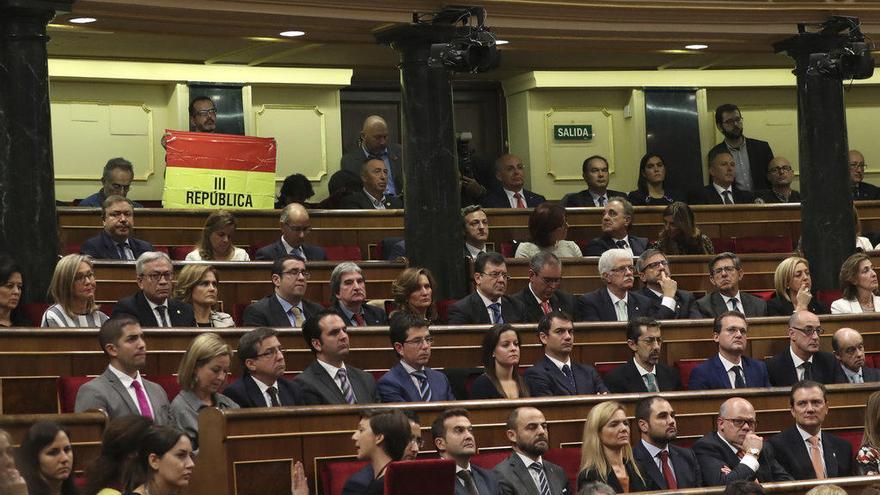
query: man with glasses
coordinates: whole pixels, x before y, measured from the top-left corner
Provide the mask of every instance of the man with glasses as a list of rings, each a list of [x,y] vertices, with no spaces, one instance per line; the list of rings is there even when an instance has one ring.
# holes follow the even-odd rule
[[[550,251],[541,251],[530,259],[529,268],[529,283],[519,292],[511,297],[523,307],[523,322],[537,323],[545,315],[553,311],[562,311],[569,315],[573,313],[575,305],[574,297],[560,288],[562,280],[562,265],[560,259]]]
[[[382,402],[430,402],[456,400],[446,376],[442,373],[426,366],[430,358],[433,338],[430,334],[428,321],[408,313],[400,312],[390,320],[390,338],[393,348],[400,359],[399,363],[382,376],[377,384]]]
[[[647,247],[648,242],[646,238],[629,235],[629,231],[634,219],[634,207],[627,199],[620,197],[610,198],[605,206],[601,224],[602,236],[593,239],[589,242],[584,251],[584,256],[599,256],[609,249],[618,248],[626,250],[632,257],[639,256]]]
[[[880,370],[865,366],[865,355],[863,339],[859,332],[851,328],[841,328],[834,333],[832,340],[832,348],[838,364],[835,368],[835,383],[857,383],[876,382],[880,381]]]
[[[208,96],[197,96],[191,102],[189,106],[190,124],[190,131],[195,132],[212,133],[216,132],[216,116],[217,112],[213,101]]]
[[[545,356],[525,372],[524,379],[533,397],[593,394],[606,394],[608,390],[596,369],[590,365],[573,362],[571,358],[574,342],[574,327],[570,317],[564,313],[554,311],[544,316],[537,325],[537,332],[539,340],[544,347]]]
[[[322,311],[323,307],[304,298],[310,273],[306,270],[305,261],[297,255],[287,255],[274,261],[272,268],[272,282],[275,288],[274,293],[252,303],[244,310],[243,317],[244,326],[250,326],[289,327],[302,328],[303,324],[309,317]]]
[[[756,203],[800,203],[801,200],[799,192],[791,188],[791,184],[794,176],[793,169],[790,163],[786,158],[777,156],[772,159],[768,165],[767,178],[771,185],[771,189],[764,189],[755,192]]]
[[[605,251],[601,256],[598,263],[598,270],[606,286],[581,296],[577,299],[575,311],[575,321],[628,321],[640,316],[651,317],[653,305],[649,299],[632,291],[635,271],[631,254],[624,249],[616,248]]]
[[[627,328],[627,339],[626,344],[634,354],[626,363],[617,367],[605,375],[604,381],[610,392],[615,393],[639,393],[682,390],[682,386],[678,371],[660,362],[662,342],[660,323],[650,318],[640,317],[629,322]]]
[[[493,252],[479,254],[474,263],[474,274],[475,292],[456,302],[450,307],[448,321],[449,325],[480,324],[519,323],[523,321],[523,309],[518,301],[506,295],[509,276],[504,258],[501,254]]]
[[[774,155],[768,143],[757,139],[747,138],[743,135],[743,119],[739,109],[736,105],[727,103],[717,107],[715,113],[715,121],[717,129],[722,133],[725,139],[710,150],[710,155],[722,151],[731,154],[737,166],[736,175],[736,187],[742,191],[753,191],[761,189],[767,189],[771,186],[767,181],[767,173],[768,165]]]
[[[78,202],[76,206],[85,207],[101,207],[104,201],[110,196],[114,195],[126,197],[130,189],[134,176],[133,167],[131,162],[121,157],[109,159],[104,168],[101,181],[102,183],[102,189],[90,196]],[[132,200],[131,200],[132,207],[142,207],[142,205]]]
[[[196,322],[193,310],[189,304],[170,298],[173,285],[173,268],[170,258],[164,252],[151,252],[142,253],[138,258],[135,265],[137,276],[137,284],[141,290],[132,295],[119,300],[113,309],[113,315],[122,314],[128,314],[137,319],[142,327],[150,328],[161,327],[196,327]]]
[[[286,367],[283,349],[277,336],[278,331],[265,327],[260,327],[243,334],[239,340],[237,354],[242,364],[244,375],[225,389],[223,393],[243,408],[256,407],[276,407],[298,405],[303,405],[305,402],[298,382],[284,378]]]
[[[771,387],[766,366],[762,361],[750,358],[744,355],[747,345],[747,338],[748,326],[744,315],[736,311],[726,311],[715,318],[713,328],[713,339],[718,345],[718,353],[697,366],[691,371],[688,383],[688,390],[732,389],[762,387]]]
[[[133,206],[132,201],[122,196],[111,195],[101,204],[103,230],[96,236],[90,238],[83,243],[80,248],[80,253],[88,255],[95,259],[135,260],[142,254],[154,249],[151,243],[132,237],[134,218]]]
[[[855,149],[848,152],[848,158],[851,181],[851,187],[853,194],[853,200],[875,200],[880,199],[880,188],[872,184],[864,183],[864,176],[867,165],[863,154]]]
[[[648,249],[641,254],[637,261],[637,268],[644,287],[636,292],[653,302],[652,311],[656,319],[677,319],[700,318],[700,314],[696,307],[695,298],[692,293],[677,288],[677,282],[671,278],[671,272],[668,260],[663,252],[657,249]]]
[[[373,375],[345,363],[350,351],[349,333],[345,322],[341,316],[331,310],[323,310],[307,320],[302,329],[302,333],[307,345],[315,355],[316,359],[295,380],[301,384],[307,404],[367,404],[381,402]]]
[[[767,362],[767,366],[771,384],[775,386],[790,386],[802,380],[810,380],[825,384],[835,384],[835,375],[836,359],[831,353],[820,351],[820,337],[823,332],[818,316],[811,312],[803,310],[793,313],[789,320],[789,329],[790,345],[787,351],[780,352]]]
[[[738,480],[744,480],[761,482],[792,481],[792,476],[777,462],[773,447],[756,434],[757,421],[754,407],[746,399],[735,397],[725,401],[721,406],[716,421],[716,432],[706,434],[694,444],[693,449],[700,464],[704,485],[709,486],[726,485]]]
[[[717,290],[710,293],[696,301],[697,310],[705,318],[713,318],[727,311],[739,311],[747,317],[755,317],[766,316],[767,310],[767,302],[760,298],[740,291],[739,284],[743,276],[742,264],[736,254],[729,252],[723,252],[713,257],[708,265],[710,282]]]
[[[322,261],[326,259],[325,251],[321,247],[305,244],[304,241],[311,229],[309,215],[305,207],[298,203],[290,203],[282,209],[280,216],[281,239],[258,250],[255,255],[255,261],[273,261],[290,254],[295,254],[307,261]]]

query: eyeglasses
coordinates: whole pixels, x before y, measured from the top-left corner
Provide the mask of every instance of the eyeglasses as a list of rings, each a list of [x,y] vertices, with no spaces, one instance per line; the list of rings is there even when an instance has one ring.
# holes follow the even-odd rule
[[[644,269],[646,270],[651,269],[655,269],[662,266],[663,267],[668,267],[670,263],[666,260],[658,260],[660,261],[653,262],[646,265],[645,265]]]
[[[82,282],[87,279],[91,279],[93,280],[95,279],[95,275],[93,271],[88,271],[90,272],[83,273],[79,273],[75,274],[74,278],[74,282],[78,282],[76,283]]]
[[[502,278],[506,280],[510,280],[510,276],[508,273],[504,272],[493,272],[489,273],[481,272],[481,274],[493,279]]]
[[[421,347],[423,344],[432,345],[434,340],[435,339],[431,336],[427,337],[421,337],[409,340],[403,341],[403,344],[412,344]]]
[[[852,162],[848,164],[850,168],[857,169],[865,170],[867,168],[867,164],[864,162]]]
[[[757,425],[757,419],[750,419],[728,418],[721,418],[722,420],[731,421],[736,428],[741,428],[747,424],[751,429],[755,429]]]
[[[290,275],[297,279],[301,274],[305,279],[309,279],[311,275],[307,270],[296,269],[293,269],[282,272],[282,275]]]
[[[634,266],[632,265],[624,265],[626,266],[622,266],[614,268],[610,270],[611,272],[616,273],[634,272],[635,270]]]
[[[198,116],[203,117],[210,115],[214,115],[214,117],[217,113],[216,108],[211,108],[213,109],[199,110],[194,113]]]
[[[821,327],[808,327],[801,328],[795,327],[790,327],[803,333],[807,336],[811,336],[815,334],[817,335],[821,335],[824,333],[824,329]]]
[[[789,172],[793,171],[792,167],[790,166],[776,166],[778,167],[773,167],[768,169],[768,172],[771,173]]]
[[[111,183],[110,186],[113,190],[129,191],[131,187],[131,185],[129,184],[125,184]]]
[[[256,355],[254,359],[259,359],[266,356],[274,357],[278,355],[278,354],[282,352],[282,348],[280,346],[276,346],[268,349],[265,351]]]
[[[174,280],[173,279],[173,272],[169,271],[167,272],[157,272],[144,274],[144,276],[153,282],[158,282],[163,279],[170,281]]]
[[[723,121],[722,124],[725,125],[730,126],[738,124],[742,124],[744,120],[742,117],[734,117],[736,118],[731,118]]]
[[[298,226],[292,225],[285,223],[281,224],[283,225],[289,229],[294,232],[301,233],[307,233],[311,230],[311,226]]]
[[[716,268],[710,271],[714,275],[719,275],[723,273],[733,273],[737,271],[738,269],[734,266],[725,266],[717,268]]]

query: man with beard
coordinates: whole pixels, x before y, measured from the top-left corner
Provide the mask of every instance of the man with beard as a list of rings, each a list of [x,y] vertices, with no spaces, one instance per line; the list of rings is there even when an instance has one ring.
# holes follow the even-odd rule
[[[444,459],[453,459],[456,464],[456,470],[455,495],[499,495],[499,483],[496,475],[493,471],[471,464],[470,460],[477,452],[477,447],[469,414],[467,410],[462,408],[453,408],[441,412],[432,424],[431,431],[434,444],[440,457]]]
[[[772,188],[756,191],[756,203],[799,203],[801,199],[798,191],[791,189],[791,184],[794,176],[793,169],[789,161],[783,157],[774,157],[768,165],[767,178]]]
[[[820,350],[820,337],[823,333],[818,316],[808,311],[797,311],[789,318],[789,330],[790,344],[789,348],[778,353],[766,363],[772,386],[790,386],[802,380],[810,380],[826,384],[835,384],[835,375],[836,359],[832,354]]]
[[[276,407],[305,404],[298,382],[284,378],[286,365],[282,347],[277,336],[278,331],[265,327],[260,327],[243,334],[239,341],[237,354],[245,374],[222,392],[241,407]]]
[[[717,107],[715,113],[715,121],[717,129],[723,134],[724,140],[710,150],[710,156],[716,153],[723,152],[730,153],[733,157],[733,161],[737,164],[735,184],[739,190],[752,192],[761,189],[769,189],[770,185],[767,179],[768,165],[774,156],[768,142],[746,137],[743,134],[743,119],[739,109],[736,105],[727,103]]]
[[[364,121],[357,146],[346,153],[340,160],[340,168],[357,176],[361,175],[364,160],[370,158],[377,158],[385,163],[387,172],[386,188],[384,194],[391,196],[402,196],[404,183],[403,178],[402,155],[402,147],[398,144],[388,142],[389,132],[387,123],[380,115],[370,115]]]
[[[190,130],[195,132],[212,133],[216,132],[216,118],[217,112],[213,101],[208,96],[198,96],[191,101],[189,108],[190,120]]]
[[[626,363],[610,371],[604,378],[605,383],[611,393],[638,393],[682,390],[679,373],[668,366],[659,362],[662,343],[661,331],[659,322],[650,318],[640,317],[629,322],[627,329],[627,345],[633,353],[633,357]]]
[[[88,255],[95,259],[136,260],[142,253],[153,251],[153,247],[149,242],[130,237],[134,226],[134,214],[132,201],[122,196],[111,195],[102,203],[102,219],[103,229],[101,233],[85,241],[80,248],[80,253]]]
[[[851,187],[853,195],[853,200],[875,200],[880,199],[880,188],[871,184],[863,182],[865,171],[867,166],[864,155],[860,152],[856,150],[849,150],[848,155],[849,168],[851,179]]]
[[[640,400],[636,405],[635,416],[642,440],[633,447],[633,455],[643,475],[649,479],[649,490],[672,490],[702,486],[702,477],[699,464],[693,451],[672,444],[678,433],[674,409],[666,399],[656,396],[651,396]]]
[[[549,443],[547,423],[542,412],[534,407],[521,407],[513,410],[507,420],[507,437],[513,445],[513,454],[495,466],[494,470],[500,481],[501,493],[505,495],[572,495],[564,469],[559,466],[543,459],[542,455],[549,449]]]

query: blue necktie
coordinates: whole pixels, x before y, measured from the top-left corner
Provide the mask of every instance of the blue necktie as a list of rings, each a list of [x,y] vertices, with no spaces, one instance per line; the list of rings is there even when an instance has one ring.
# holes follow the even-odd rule
[[[410,374],[415,377],[416,377],[419,383],[419,392],[420,400],[425,402],[429,402],[432,397],[432,393],[428,382],[427,377],[424,371],[415,371]]]
[[[570,368],[568,364],[564,364],[561,369],[562,373],[566,376],[571,387],[571,389],[575,395],[577,391],[575,382]]]
[[[551,495],[551,493],[548,481],[542,463],[538,462],[533,462],[528,468],[537,472],[539,481],[540,489],[540,495]]]
[[[492,317],[493,321],[492,323],[497,324],[505,323],[504,322],[501,312],[501,307],[500,303],[491,303],[488,307],[492,313]]]

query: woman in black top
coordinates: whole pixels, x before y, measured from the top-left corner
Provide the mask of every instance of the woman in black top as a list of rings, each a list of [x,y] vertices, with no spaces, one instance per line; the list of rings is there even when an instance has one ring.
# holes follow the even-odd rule
[[[77,490],[74,484],[73,470],[74,462],[71,441],[67,431],[55,422],[41,421],[36,423],[30,428],[19,449],[19,467],[21,474],[25,481],[30,495],[77,495]]]
[[[774,278],[774,283],[776,294],[767,304],[767,316],[789,316],[797,310],[808,310],[816,314],[828,314],[829,310],[811,293],[811,279],[809,267],[809,262],[805,259],[797,256],[793,256],[783,260],[776,268]]]
[[[637,190],[631,191],[628,196],[630,202],[635,206],[644,206],[667,205],[677,200],[683,199],[680,194],[669,189],[666,184],[667,170],[663,159],[658,153],[649,153],[641,157]]]
[[[372,469],[373,477],[369,484],[356,486],[352,483],[347,483],[343,492],[360,495],[380,495],[384,493],[384,476],[388,465],[393,461],[401,461],[413,437],[409,420],[399,409],[374,409],[363,411],[357,428],[351,439],[355,441],[357,460],[368,460]]]
[[[19,306],[22,293],[23,282],[21,270],[17,263],[8,255],[0,254],[0,327],[25,326],[30,326],[31,322],[23,315]]]
[[[701,232],[695,223],[694,214],[688,205],[682,202],[676,201],[665,208],[662,214],[665,228],[660,232],[658,241],[651,246],[659,249],[667,255],[714,254],[714,247],[710,238]]]
[[[485,372],[476,379],[471,390],[470,399],[476,399],[521,398],[530,396],[528,388],[518,370],[520,358],[520,341],[517,333],[510,324],[496,324],[485,334],[482,346],[482,360]]]

